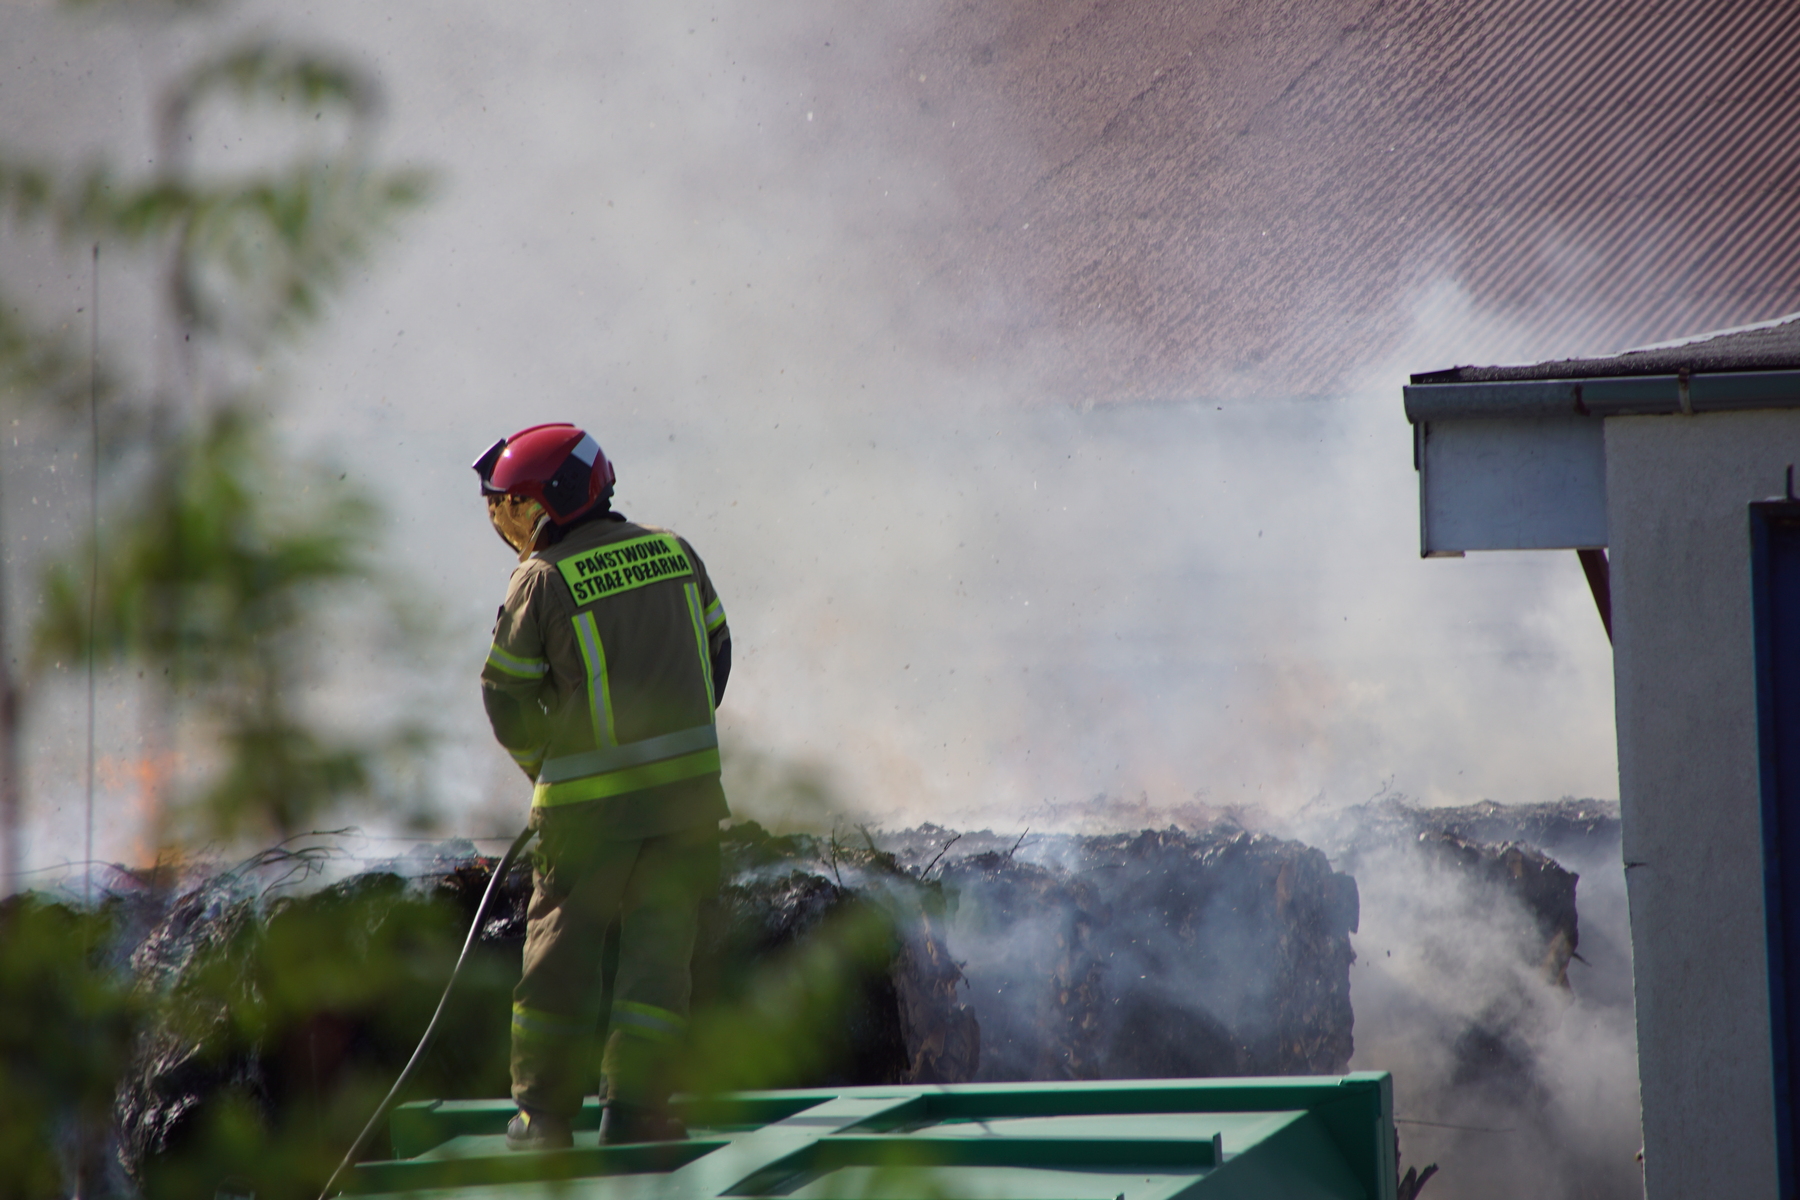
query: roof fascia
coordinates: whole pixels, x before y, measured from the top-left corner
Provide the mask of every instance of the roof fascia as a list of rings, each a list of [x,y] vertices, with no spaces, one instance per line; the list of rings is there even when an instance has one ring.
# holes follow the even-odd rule
[[[1404,387],[1406,415],[1413,424],[1464,419],[1568,418],[1715,412],[1754,409],[1800,408],[1800,370],[1606,377],[1564,380],[1417,384]]]

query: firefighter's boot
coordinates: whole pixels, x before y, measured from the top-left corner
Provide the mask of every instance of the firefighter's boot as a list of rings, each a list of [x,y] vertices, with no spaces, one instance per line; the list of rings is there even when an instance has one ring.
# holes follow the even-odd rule
[[[610,1100],[604,1107],[599,1133],[600,1144],[609,1145],[686,1140],[688,1134],[683,1122],[666,1112],[651,1107]]]
[[[510,1151],[532,1151],[566,1149],[573,1146],[572,1130],[569,1121],[522,1107],[509,1123],[506,1133],[506,1145]]]

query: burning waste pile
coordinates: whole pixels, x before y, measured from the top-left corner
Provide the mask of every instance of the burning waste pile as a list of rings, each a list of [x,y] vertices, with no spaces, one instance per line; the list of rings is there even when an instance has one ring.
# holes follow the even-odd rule
[[[888,836],[772,836],[749,822],[726,833],[726,883],[705,913],[696,959],[693,1048],[684,1085],[697,1088],[1344,1071],[1351,1053],[1350,933],[1356,922],[1356,886],[1308,846],[1238,831],[1033,839],[1029,852],[972,834],[962,855],[939,829]],[[494,864],[467,843],[444,843],[309,891],[271,884],[271,873],[318,865],[279,854],[186,885],[120,874],[105,906],[111,943],[137,1000],[138,1029],[116,1090],[114,1155],[134,1188],[152,1197],[210,1189],[222,1172],[261,1182],[274,1173],[314,1186],[406,1061],[443,984]],[[505,1095],[510,989],[517,976],[530,877],[518,868],[502,883],[432,1050],[408,1090],[411,1098]]]
[[[56,936],[86,962],[60,970],[111,987],[121,1001],[109,1080],[100,1080],[112,1111],[73,1116],[55,1095],[37,1108],[58,1115],[45,1175],[87,1179],[89,1194],[170,1197],[212,1194],[223,1177],[260,1196],[313,1196],[407,1060],[428,1022],[496,864],[467,842],[449,842],[368,867],[326,886],[295,886],[330,866],[330,851],[269,852],[227,871],[181,878],[116,871],[83,937]],[[748,825],[726,835],[727,883],[704,910],[695,959],[693,1043],[679,1083],[684,1090],[969,1079],[977,1068],[980,1038],[943,936],[945,887],[914,877],[878,851],[837,848],[829,839],[773,838]],[[511,990],[519,975],[531,874],[522,864],[501,881],[435,1039],[401,1099],[494,1097],[507,1094]],[[53,918],[79,923],[74,908],[23,895],[0,905],[1,949]],[[10,1095],[0,1075],[0,1111],[31,1108],[31,1097]],[[0,969],[0,991],[32,982]],[[0,995],[0,1010],[15,1011],[21,998]]]
[[[987,833],[961,837],[927,827],[892,836],[905,861],[929,867],[931,857],[972,843],[989,845],[943,861],[939,878],[956,899],[949,941],[963,967],[982,1040],[982,1060],[974,1078],[991,1081],[1335,1073],[1347,1071],[1353,1048],[1350,994],[1351,935],[1359,923],[1356,881],[1332,870],[1323,854],[1302,844],[1232,828],[1192,834],[1175,829],[1099,836],[1049,835],[1001,849]]]
[[[1624,1198],[1642,1195],[1630,947],[1617,803],[1567,800],[1551,804],[1418,810],[1393,801],[1347,809],[1311,824],[1306,835],[1360,882],[1363,921],[1353,975],[1358,1065],[1393,1071],[1400,1130],[1409,1158],[1443,1166],[1431,1194],[1453,1200],[1530,1195],[1548,1198]]]
[[[937,829],[775,836],[748,822],[726,831],[726,883],[705,912],[696,956],[693,1043],[680,1084],[689,1089],[855,1084],[1336,1073],[1358,1066],[1395,1067],[1402,1109],[1485,1130],[1530,1108],[1553,1141],[1566,1084],[1543,1064],[1556,1014],[1544,995],[1566,995],[1578,945],[1574,875],[1543,854],[1449,815],[1392,807],[1350,813],[1312,833],[1344,870],[1308,844],[1226,824],[1209,830],[1011,837]],[[224,1175],[242,1175],[264,1196],[316,1189],[406,1061],[429,1018],[495,863],[464,841],[421,848],[309,891],[290,877],[324,865],[305,855],[268,854],[229,872],[183,881],[119,873],[96,919],[91,966],[123,982],[129,1028],[110,1088],[112,1114],[86,1114],[88,1136],[74,1139],[86,1178],[149,1197],[204,1194]],[[404,1098],[505,1096],[510,990],[518,975],[530,874],[518,867],[502,883],[435,1043]],[[1453,893],[1506,915],[1513,942],[1469,944],[1447,959],[1468,910],[1432,907]],[[1437,954],[1447,975],[1426,983],[1388,965],[1394,948],[1410,966]],[[0,911],[12,927],[59,908],[22,896]],[[1507,981],[1475,1004],[1455,973]],[[1440,1163],[1476,1154],[1450,1136],[1429,1146]],[[1568,843],[1577,849],[1616,832],[1616,812]],[[1456,1186],[1446,1175],[1433,1194],[1482,1195]],[[1513,1162],[1497,1178],[1517,1184],[1523,1168]]]

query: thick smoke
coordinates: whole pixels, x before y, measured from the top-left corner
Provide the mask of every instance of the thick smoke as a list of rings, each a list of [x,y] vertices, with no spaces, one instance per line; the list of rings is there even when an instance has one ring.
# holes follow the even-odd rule
[[[542,29],[455,5],[404,28],[341,5],[298,19],[252,8],[234,20],[354,45],[377,68],[393,104],[387,139],[400,157],[442,168],[446,189],[340,309],[319,351],[290,364],[295,438],[329,446],[388,502],[391,566],[440,627],[415,669],[441,688],[444,740],[434,789],[452,829],[477,810],[507,811],[520,791],[467,685],[509,562],[475,509],[466,462],[500,430],[566,416],[593,427],[621,466],[620,508],[690,534],[721,584],[741,656],[723,717],[728,737],[830,770],[853,803],[886,820],[1093,819],[1115,803],[1159,809],[1356,801],[1386,785],[1432,801],[1610,792],[1607,655],[1571,556],[1523,555],[1446,564],[1415,559],[1415,484],[1396,386],[1408,367],[1529,352],[1529,341],[1487,339],[1452,287],[1419,292],[1387,316],[1388,357],[1336,378],[1269,379],[1222,371],[1159,403],[1114,406],[1068,382],[1083,349],[1026,312],[930,265],[959,203],[948,138],[908,94],[936,9],[733,11],[697,6],[543,18]],[[122,47],[121,107],[142,113],[134,86],[192,51],[204,26]],[[80,740],[55,737],[72,712],[45,707],[41,797],[55,801]],[[998,110],[980,114],[989,143],[1008,127]],[[364,681],[355,694],[393,695],[387,678]],[[47,827],[36,860],[60,857]]]
[[[1544,930],[1517,897],[1417,844],[1391,841],[1347,856],[1364,901],[1351,990],[1356,1013],[1356,1067],[1393,1071],[1402,1143],[1409,1162],[1437,1162],[1445,1169],[1431,1191],[1469,1200],[1519,1196],[1628,1198],[1642,1194],[1630,953],[1615,823],[1608,832],[1555,847],[1560,863],[1578,873],[1579,956],[1567,964],[1567,985],[1559,986],[1546,966]]]
[[[621,510],[683,531],[706,558],[729,609],[739,657],[721,719],[742,779],[772,774],[779,794],[833,795],[884,824],[1103,829],[1207,821],[1222,812],[1316,813],[1392,789],[1434,804],[1614,794],[1608,650],[1572,554],[1421,562],[1401,383],[1408,370],[1542,353],[1529,328],[1496,329],[1451,283],[1428,283],[1357,316],[1382,352],[1298,378],[1231,363],[1149,403],[1111,404],[1082,359],[1100,344],[946,259],[968,175],[945,166],[955,155],[994,154],[1005,170],[1031,170],[1041,147],[1008,139],[1010,113],[931,108],[933,4],[732,9],[697,3],[525,13],[458,1],[406,16],[346,3],[242,9],[223,22],[353,46],[378,72],[392,102],[386,141],[397,156],[444,172],[444,193],[374,264],[303,360],[282,362],[295,403],[284,419],[296,445],[328,447],[389,506],[386,530],[370,530],[434,629],[407,678],[370,677],[352,640],[318,652],[350,677],[323,705],[372,705],[430,687],[442,738],[427,792],[447,830],[504,833],[524,818],[525,788],[488,735],[471,682],[510,561],[483,521],[466,464],[497,435],[538,420],[573,419],[593,429],[619,464]],[[1530,1042],[1529,1101],[1613,1147],[1632,1124],[1628,973],[1560,1000],[1508,965],[1517,922],[1400,863],[1358,869],[1365,903],[1354,976],[1359,1065],[1400,1071],[1403,1097],[1446,1123],[1500,1129],[1492,1113],[1433,1092],[1457,1070],[1409,1021],[1473,1020],[1500,1005]],[[108,35],[91,70],[90,32],[16,5],[0,17],[8,134],[45,151],[96,125],[130,153],[147,143],[146,88],[217,26]],[[79,855],[80,687],[46,695],[33,716],[32,863],[47,865]],[[55,545],[80,491],[69,446],[7,459],[9,544]],[[102,705],[102,857],[128,855],[142,764],[128,680]],[[1431,1154],[1529,1154],[1529,1137],[1415,1128],[1404,1135]],[[33,299],[63,312],[79,303],[80,272],[42,254],[24,261]],[[1614,862],[1583,865],[1583,898],[1619,918]],[[375,834],[400,821],[394,811],[352,814]],[[1031,238],[1027,219],[993,236]]]

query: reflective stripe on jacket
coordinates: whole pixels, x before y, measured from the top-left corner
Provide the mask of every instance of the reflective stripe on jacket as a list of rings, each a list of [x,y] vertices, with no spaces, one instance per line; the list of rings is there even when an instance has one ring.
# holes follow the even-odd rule
[[[603,518],[575,527],[561,542],[526,559],[513,574],[482,675],[484,700],[498,738],[535,782],[533,806],[544,807],[620,797],[661,785],[719,775],[720,765],[715,721],[715,672],[727,669],[730,637],[723,607],[699,558],[686,541],[664,530]]]

